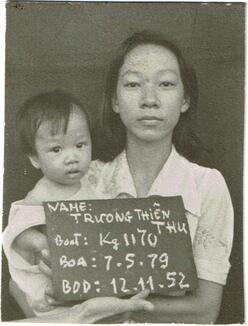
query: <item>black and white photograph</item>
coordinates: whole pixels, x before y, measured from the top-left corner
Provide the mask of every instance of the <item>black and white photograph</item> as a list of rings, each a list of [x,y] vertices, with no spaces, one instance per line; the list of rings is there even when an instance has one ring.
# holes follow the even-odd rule
[[[27,1],[6,1],[5,69],[4,166],[3,183],[1,313],[1,322],[92,324],[154,323],[173,324],[245,324],[244,291],[244,171],[245,2],[155,2]]]

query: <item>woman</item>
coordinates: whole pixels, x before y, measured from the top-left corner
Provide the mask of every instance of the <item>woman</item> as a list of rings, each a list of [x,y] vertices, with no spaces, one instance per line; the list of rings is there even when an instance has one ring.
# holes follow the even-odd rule
[[[105,105],[103,112],[103,128],[108,139],[108,150],[102,152],[101,160],[110,161],[104,164],[98,160],[92,163],[88,177],[99,191],[112,198],[147,197],[152,195],[169,196],[180,195],[183,199],[193,244],[193,251],[199,282],[198,290],[179,297],[165,297],[150,295],[148,299],[154,306],[154,311],[130,313],[130,318],[138,322],[189,323],[212,323],[216,321],[220,307],[223,289],[230,266],[229,257],[232,245],[233,225],[233,211],[230,196],[223,178],[217,170],[205,168],[190,162],[187,158],[195,160],[194,154],[198,152],[196,139],[190,129],[197,103],[197,88],[195,76],[188,67],[179,50],[172,44],[164,40],[161,36],[150,33],[137,33],[125,41],[111,67],[107,84]],[[17,252],[40,251],[46,247],[46,238],[35,230],[27,230],[13,242]]]

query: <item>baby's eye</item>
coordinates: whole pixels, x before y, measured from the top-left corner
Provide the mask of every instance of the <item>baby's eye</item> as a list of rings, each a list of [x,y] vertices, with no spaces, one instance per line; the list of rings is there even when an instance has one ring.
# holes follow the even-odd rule
[[[160,82],[159,85],[160,87],[165,88],[173,87],[175,84],[174,82],[166,81],[162,81],[164,82]]]
[[[78,143],[76,145],[77,148],[83,148],[86,144],[82,142]]]
[[[61,152],[62,148],[59,146],[55,146],[50,150],[54,153],[58,153]]]
[[[136,88],[140,86],[140,83],[138,82],[128,82],[124,84],[125,87],[130,88]]]

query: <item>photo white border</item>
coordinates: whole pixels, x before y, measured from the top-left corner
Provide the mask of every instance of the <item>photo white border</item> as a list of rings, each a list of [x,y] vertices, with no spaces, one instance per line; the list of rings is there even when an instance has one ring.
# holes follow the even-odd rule
[[[0,5],[0,183],[2,186],[0,190],[0,207],[3,208],[3,194],[2,190],[3,186],[4,160],[4,131],[5,91],[5,45],[6,23],[6,12],[5,7],[7,2],[2,0],[1,0]],[[244,141],[244,167],[243,190],[244,197],[243,198],[244,202],[243,207],[243,229],[244,251],[243,255],[244,267],[245,304],[245,324],[248,325],[248,321],[246,320],[248,313],[247,303],[248,299],[248,282],[247,278],[248,264],[248,218],[247,214],[248,210],[248,134],[247,130],[248,122],[248,114],[246,113],[248,100],[248,96],[245,89],[244,126],[245,124]],[[244,3],[247,5],[248,0],[244,1],[235,1],[229,2],[222,0],[216,1],[212,0],[207,2],[187,0],[181,1],[182,0],[166,1],[160,0],[156,1],[146,0],[135,0],[135,2],[200,2],[204,5],[208,5],[210,3],[226,3],[226,5],[231,5],[235,3]],[[247,40],[248,27],[247,18],[247,11],[245,8],[245,63],[247,62],[247,55],[248,51]],[[72,0],[68,1],[54,0],[29,0],[29,2],[83,2],[85,1]],[[108,2],[131,2],[133,1],[119,0],[112,0]],[[4,325],[14,325],[17,323],[8,322],[0,322]],[[245,65],[245,82],[247,75],[248,69],[246,63]],[[20,325],[27,325],[27,323],[18,323]],[[93,1],[104,2],[101,0],[95,0]],[[43,325],[45,324],[35,323],[37,325]],[[0,308],[1,306],[1,296],[0,298]],[[69,325],[67,324],[59,324],[62,325]],[[0,277],[1,275],[1,268],[0,270]]]

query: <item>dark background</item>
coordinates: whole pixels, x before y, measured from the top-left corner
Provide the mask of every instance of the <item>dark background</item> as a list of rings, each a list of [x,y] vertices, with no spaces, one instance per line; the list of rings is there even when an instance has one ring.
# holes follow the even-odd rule
[[[93,121],[97,118],[102,99],[103,89],[106,73],[114,51],[124,38],[137,31],[148,30],[163,32],[168,39],[175,42],[182,50],[185,56],[195,67],[199,81],[200,95],[197,131],[203,143],[214,150],[211,156],[204,163],[220,170],[225,178],[230,190],[235,211],[235,234],[231,262],[232,266],[225,289],[219,323],[243,323],[244,319],[243,279],[242,198],[243,163],[244,91],[244,3],[120,3],[26,3],[22,1],[18,3],[13,2],[7,4],[6,69],[5,149],[4,201],[3,210],[3,228],[7,223],[10,203],[23,198],[37,180],[39,174],[31,168],[18,149],[14,125],[14,117],[17,109],[28,97],[42,91],[60,88],[70,91],[88,106]],[[3,257],[2,304],[2,320],[7,321],[23,317],[8,292],[9,276],[5,257]]]

